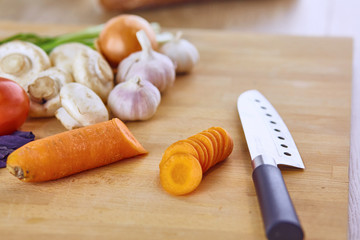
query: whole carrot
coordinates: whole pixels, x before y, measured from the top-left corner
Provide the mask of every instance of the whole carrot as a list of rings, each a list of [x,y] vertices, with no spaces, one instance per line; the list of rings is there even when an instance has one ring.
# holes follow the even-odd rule
[[[65,132],[34,141],[18,149],[8,156],[7,169],[14,175],[21,180],[27,182],[36,182],[56,179],[80,172],[86,170],[112,163],[122,159],[136,156],[147,152],[135,138],[123,122],[115,118],[112,120]]]

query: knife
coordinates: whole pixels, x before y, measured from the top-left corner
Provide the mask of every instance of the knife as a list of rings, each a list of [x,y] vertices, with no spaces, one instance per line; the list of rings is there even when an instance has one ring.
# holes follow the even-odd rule
[[[237,106],[251,158],[253,170],[252,176],[256,191],[263,219],[266,235],[269,240],[280,240],[284,239],[294,240],[303,239],[304,234],[282,176],[281,172],[277,165],[285,165],[303,169],[305,168],[303,162],[293,139],[288,129],[280,116],[268,100],[257,90],[249,90],[238,96]]]

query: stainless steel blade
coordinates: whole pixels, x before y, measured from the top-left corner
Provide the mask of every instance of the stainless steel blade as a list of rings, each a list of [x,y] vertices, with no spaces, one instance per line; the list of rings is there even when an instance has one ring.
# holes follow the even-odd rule
[[[237,104],[238,110],[243,127],[251,157],[253,160],[259,156],[271,156],[277,165],[285,165],[305,169],[304,165],[294,141],[289,131],[284,122],[278,113],[268,100],[259,92],[256,90],[250,90],[241,94],[238,98]]]

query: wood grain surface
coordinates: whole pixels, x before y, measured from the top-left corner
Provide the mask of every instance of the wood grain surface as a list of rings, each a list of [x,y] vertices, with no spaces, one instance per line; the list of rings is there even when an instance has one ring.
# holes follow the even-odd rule
[[[154,118],[148,121],[127,123],[128,127],[150,153],[146,156],[130,159],[54,181],[34,184],[20,182],[8,173],[6,169],[0,169],[0,233],[7,239],[100,239],[265,239],[261,217],[251,177],[250,157],[236,109],[236,100],[239,94],[248,89],[258,89],[270,100],[283,118],[294,138],[306,167],[304,171],[283,168],[283,175],[306,234],[306,239],[343,239],[347,238],[348,218],[348,177],[352,65],[352,40],[344,38],[299,37],[245,34],[221,31],[184,30],[186,37],[199,48],[201,59],[193,74],[178,77],[173,87],[163,95],[161,104]],[[163,151],[173,142],[187,137],[214,125],[221,126],[228,130],[234,139],[235,147],[231,156],[206,174],[198,189],[188,196],[174,197],[164,192],[159,184],[158,165]],[[18,31],[27,30],[51,35],[76,30],[75,26],[17,24],[3,21],[0,25],[0,38]],[[33,131],[40,138],[65,130],[55,118],[37,120],[29,119],[23,129]]]

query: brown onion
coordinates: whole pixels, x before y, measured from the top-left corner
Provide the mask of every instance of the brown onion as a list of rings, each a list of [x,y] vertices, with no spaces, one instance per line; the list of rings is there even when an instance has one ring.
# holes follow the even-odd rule
[[[124,14],[113,18],[108,21],[101,32],[97,43],[100,50],[104,57],[105,57],[112,67],[117,67],[121,60],[125,58],[134,52],[141,50],[141,47],[137,39],[136,34],[140,29],[144,30],[150,41],[153,49],[157,49],[156,35],[154,31],[148,21],[141,17],[136,15]]]

